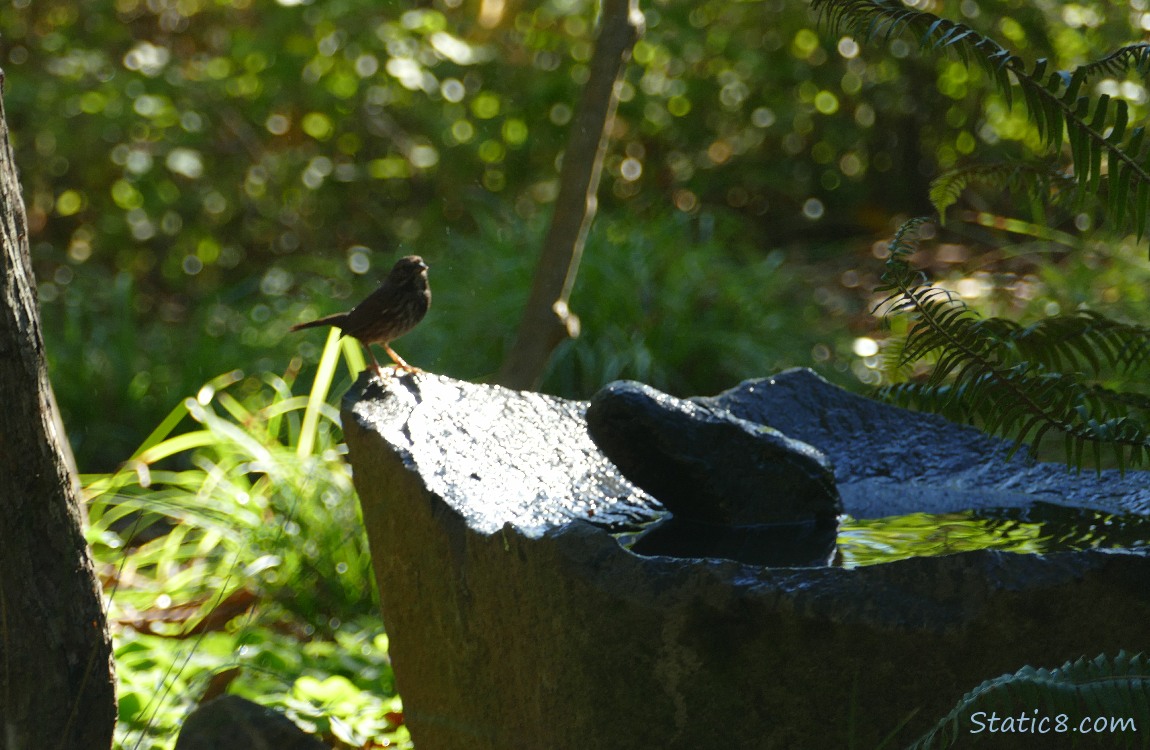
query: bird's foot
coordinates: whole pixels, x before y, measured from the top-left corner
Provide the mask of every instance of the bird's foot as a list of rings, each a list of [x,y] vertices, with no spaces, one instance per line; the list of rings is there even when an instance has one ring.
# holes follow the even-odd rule
[[[426,372],[420,368],[405,364],[404,365],[396,364],[391,364],[386,366],[377,365],[373,367],[375,373],[382,382],[386,383],[398,375],[405,373],[410,374],[422,373]]]

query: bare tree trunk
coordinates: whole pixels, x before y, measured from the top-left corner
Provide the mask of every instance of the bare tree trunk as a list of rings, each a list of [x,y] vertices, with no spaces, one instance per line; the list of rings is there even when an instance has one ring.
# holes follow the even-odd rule
[[[602,164],[618,100],[618,89],[624,66],[643,27],[643,18],[636,0],[603,0],[598,40],[591,62],[590,74],[573,120],[567,148],[563,156],[557,200],[546,240],[536,269],[530,294],[514,346],[507,355],[497,379],[500,384],[519,389],[536,387],[553,350],[565,338],[579,336],[579,319],[569,308],[569,299],[577,274],[586,237],[597,208],[597,194]]]
[[[47,375],[35,288],[25,231],[27,222],[0,98],[0,686],[0,750],[105,750],[111,747],[116,711],[110,642],[99,589],[83,532],[77,479]]]

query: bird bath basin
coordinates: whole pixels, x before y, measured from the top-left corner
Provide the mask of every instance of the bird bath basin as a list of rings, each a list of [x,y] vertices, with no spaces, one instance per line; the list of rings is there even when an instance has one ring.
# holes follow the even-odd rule
[[[968,689],[1025,665],[1053,667],[1084,655],[1150,650],[1150,561],[1145,548],[952,552],[959,537],[987,536],[992,528],[1011,543],[1037,544],[1035,537],[1081,539],[1080,525],[1135,529],[1136,542],[1146,537],[1131,518],[1150,514],[1150,485],[1144,472],[1083,474],[1007,456],[1006,446],[973,430],[845,393],[805,370],[748,383],[697,404],[772,428],[829,458],[796,466],[819,505],[810,521],[788,505],[789,518],[826,546],[826,511],[839,503],[853,521],[832,526],[821,565],[767,565],[672,546],[643,555],[624,548],[617,535],[637,532],[668,514],[661,502],[625,480],[588,437],[584,403],[460,382],[427,373],[394,377],[387,385],[364,377],[344,400],[343,424],[374,560],[391,657],[411,736],[419,748],[739,747],[738,748],[906,746],[949,711]],[[722,507],[726,529],[763,526],[758,514]],[[1045,502],[1076,509],[1063,519],[1039,518]],[[921,555],[870,565],[876,552]]]

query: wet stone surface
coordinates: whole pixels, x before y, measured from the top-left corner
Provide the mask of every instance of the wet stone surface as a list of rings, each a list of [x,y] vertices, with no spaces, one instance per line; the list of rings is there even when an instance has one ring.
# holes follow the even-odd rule
[[[723,547],[697,547],[705,529],[690,529],[661,547],[625,549],[619,537],[654,536],[681,494],[628,468],[628,475],[660,494],[658,499],[623,476],[587,435],[586,404],[418,373],[380,382],[363,377],[346,397],[341,415],[371,548],[397,682],[414,741],[421,750],[467,748],[706,747],[772,748],[907,745],[981,682],[1028,665],[1052,668],[1078,656],[1150,650],[1150,565],[1145,548],[1019,554],[985,550],[851,568],[722,555],[747,541],[722,535],[767,526],[761,492],[719,496],[709,519],[704,505],[686,506],[687,522],[720,527]],[[688,404],[663,400],[677,416],[699,411],[753,447],[760,424],[823,455],[799,477],[813,487],[832,470],[843,511],[857,518],[1031,506],[1036,500],[1129,516],[1150,510],[1148,473],[1094,475],[1005,457],[1005,444],[966,428],[850,395],[806,371],[788,371]],[[817,519],[835,501],[828,490],[799,505],[775,492],[773,508],[812,508]],[[671,455],[690,462],[673,438],[639,437],[646,445],[661,439]]]

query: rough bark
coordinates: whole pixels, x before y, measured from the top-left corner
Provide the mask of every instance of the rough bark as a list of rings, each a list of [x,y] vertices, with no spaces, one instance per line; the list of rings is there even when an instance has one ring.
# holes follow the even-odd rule
[[[602,165],[617,104],[620,79],[632,48],[642,30],[643,20],[636,0],[603,0],[599,35],[591,62],[590,74],[576,111],[560,172],[558,196],[548,233],[536,268],[531,290],[514,346],[508,353],[497,379],[498,384],[519,389],[535,387],[541,378],[552,351],[565,338],[579,336],[579,318],[570,310],[569,299],[577,274],[585,241],[597,208],[597,193]]]
[[[26,218],[2,104],[0,99],[0,404],[0,574],[0,750],[84,750],[111,747],[116,711],[110,641],[96,577],[82,529],[83,520],[75,471],[47,375],[37,301],[26,236]]]

